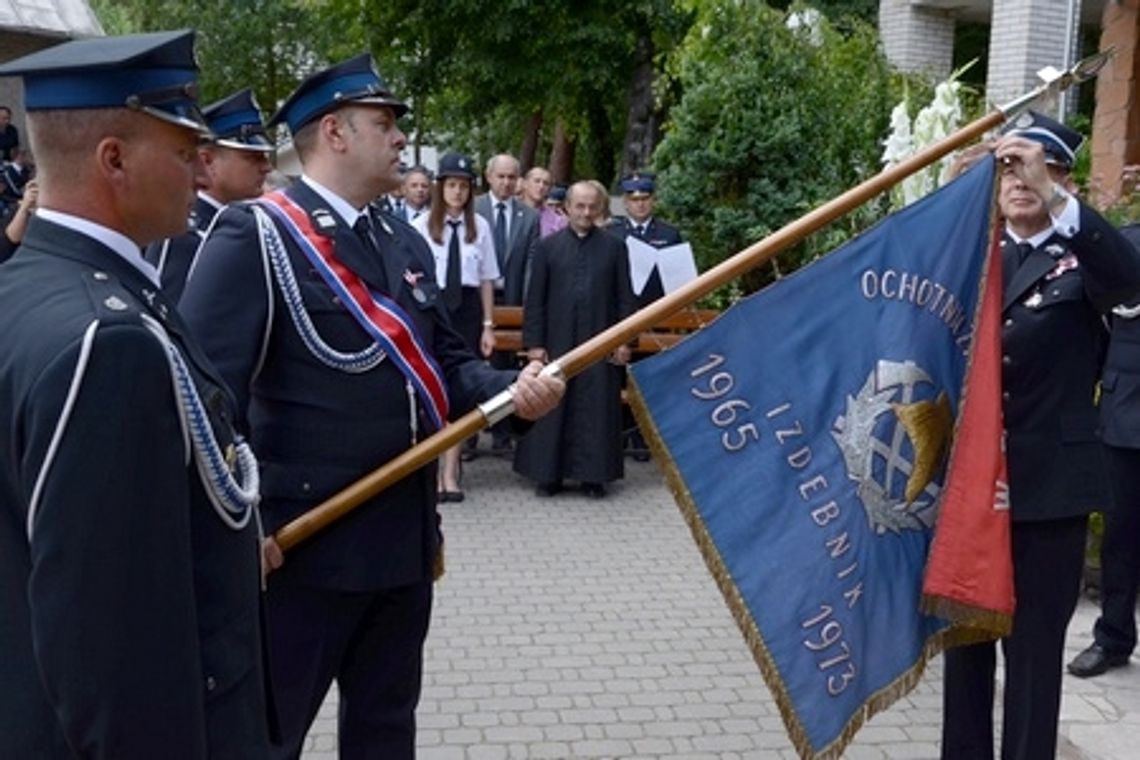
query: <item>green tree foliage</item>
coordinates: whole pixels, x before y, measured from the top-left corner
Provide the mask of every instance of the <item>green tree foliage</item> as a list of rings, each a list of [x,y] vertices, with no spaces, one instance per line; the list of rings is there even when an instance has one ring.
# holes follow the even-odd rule
[[[656,63],[684,36],[690,15],[678,9],[674,0],[646,0],[636,3],[578,0],[570,4],[553,0],[384,0],[219,0],[205,5],[154,0],[93,0],[92,6],[110,34],[190,27],[198,29],[203,97],[206,101],[251,85],[265,108],[272,111],[308,71],[370,49],[393,90],[413,106],[407,130],[420,140],[485,156],[503,150],[518,151],[528,132],[538,140],[537,160],[546,160],[557,124],[578,148],[577,176],[596,176],[609,183],[618,171],[628,112],[627,91],[638,60],[639,43],[648,40]]]
[[[346,56],[363,48],[360,26],[335,26],[325,21],[326,4],[317,0],[216,0],[208,4],[170,2],[166,0],[92,0],[91,6],[109,34],[118,34],[187,28],[197,29],[196,51],[201,69],[200,79],[202,102],[206,103],[246,87],[253,88],[263,108],[271,112],[308,72],[322,64],[336,60],[336,54],[343,51]]]
[[[784,13],[755,0],[722,1],[696,2],[698,18],[670,63],[670,72],[684,94],[672,111],[665,138],[654,155],[663,210],[691,239],[702,269],[715,264],[879,171],[881,144],[897,94],[888,65],[878,48],[875,29],[848,19],[849,29],[841,34],[823,19],[817,30],[788,30]],[[883,203],[873,203],[780,255],[779,267],[785,272],[831,249],[882,215]],[[747,276],[743,287],[750,292],[764,284],[772,274],[767,269]]]
[[[648,37],[657,51],[667,51],[685,35],[689,16],[668,0],[616,4],[602,0],[510,2],[479,0],[393,0],[365,4],[363,29],[383,72],[413,104],[416,133],[424,140],[486,156],[504,150],[519,151],[529,125],[539,124],[539,161],[550,151],[555,125],[561,122],[569,138],[579,143],[579,174],[612,180],[626,127],[626,96],[640,38]],[[359,0],[329,0],[325,5],[343,12],[360,7]]]

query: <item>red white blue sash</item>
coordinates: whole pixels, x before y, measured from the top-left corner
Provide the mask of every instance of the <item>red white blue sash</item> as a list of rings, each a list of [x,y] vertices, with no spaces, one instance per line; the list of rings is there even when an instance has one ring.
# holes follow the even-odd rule
[[[261,196],[259,204],[273,216],[361,326],[384,350],[416,390],[430,419],[437,430],[443,427],[448,415],[448,398],[443,372],[426,348],[411,318],[391,298],[371,288],[356,274],[336,258],[332,239],[316,231],[307,212],[280,191]]]

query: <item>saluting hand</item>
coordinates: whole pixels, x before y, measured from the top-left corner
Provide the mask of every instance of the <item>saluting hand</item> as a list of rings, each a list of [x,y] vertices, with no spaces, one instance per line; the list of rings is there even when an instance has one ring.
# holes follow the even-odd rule
[[[565,382],[561,379],[553,376],[540,374],[543,367],[541,362],[531,361],[521,371],[512,389],[512,396],[515,406],[515,414],[526,420],[535,420],[550,412],[560,403],[565,391]]]
[[[1022,183],[1045,201],[1052,197],[1054,180],[1049,174],[1045,160],[1045,154],[1041,143],[1014,135],[1001,137],[996,143],[994,152],[1004,171],[1012,171]]]

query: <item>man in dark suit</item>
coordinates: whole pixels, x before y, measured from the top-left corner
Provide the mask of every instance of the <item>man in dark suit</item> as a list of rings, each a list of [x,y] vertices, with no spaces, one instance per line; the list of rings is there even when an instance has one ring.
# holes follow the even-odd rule
[[[237,413],[232,398],[158,284],[157,274],[139,255],[139,246],[182,229],[193,195],[197,141],[207,132],[192,97],[196,76],[190,31],[71,41],[1,66],[0,76],[23,75],[30,135],[41,169],[39,207],[15,256],[0,268],[0,310],[5,328],[0,374],[0,421],[8,441],[0,450],[0,678],[0,756],[7,758],[225,759],[266,758],[269,750],[260,628],[257,463],[232,426]]]
[[[531,261],[540,236],[539,217],[537,211],[523,203],[516,195],[520,169],[518,159],[508,154],[499,154],[488,160],[485,171],[489,192],[475,198],[475,211],[484,217],[490,226],[501,279],[495,282],[494,301],[496,305],[520,306],[524,303],[531,272]],[[511,439],[504,425],[500,423],[492,428],[492,448],[497,451],[509,451],[512,447]],[[516,357],[509,352],[497,351],[491,357],[492,366],[502,369],[516,366]],[[475,455],[473,445],[464,452],[465,459]]]
[[[643,172],[636,172],[623,178],[621,182],[626,215],[613,218],[611,223],[613,230],[624,238],[635,237],[656,248],[665,248],[683,242],[679,230],[654,216],[655,192],[654,175]],[[640,293],[636,294],[638,310],[645,307],[663,296],[664,292],[659,270],[655,266]]]
[[[268,157],[275,151],[266,133],[260,110],[251,90],[244,89],[203,108],[203,114],[214,138],[199,147],[199,157],[203,165],[201,185],[188,221],[189,229],[180,235],[150,244],[144,252],[144,258],[158,269],[164,291],[176,304],[180,299],[196,253],[218,211],[226,204],[257,197],[262,193],[264,180],[272,168]]]
[[[430,204],[432,180],[432,173],[424,166],[417,165],[412,167],[405,173],[402,184],[404,207],[404,221],[410,223],[430,210]]]
[[[449,407],[465,410],[513,384],[518,415],[533,418],[557,405],[563,383],[540,375],[537,361],[519,373],[494,371],[470,353],[449,322],[427,244],[410,225],[374,211],[369,202],[399,184],[399,155],[405,140],[395,120],[407,110],[377,74],[370,55],[361,55],[310,76],[297,88],[270,122],[288,124],[303,168],[301,178],[282,193],[223,209],[204,244],[180,306],[236,394],[255,447],[261,447],[264,529],[274,531],[429,435],[444,423]],[[414,473],[297,548],[268,578],[269,663],[285,742],[278,757],[298,758],[306,733],[334,679],[338,685],[340,758],[412,758],[415,745],[414,712],[420,692],[423,647],[431,609],[433,570],[441,545],[434,465]],[[279,552],[270,541],[266,552],[276,565]]]
[[[1099,377],[1105,337],[1101,315],[1140,287],[1140,254],[1106,221],[1071,195],[1069,173],[1082,138],[1075,131],[1032,111],[1020,117],[993,150],[1001,165],[998,203],[1006,225],[1003,240],[1003,406],[1008,467],[1016,605],[1011,634],[1001,641],[1006,670],[1001,757],[1005,760],[1036,760],[1055,757],[1065,631],[1076,604],[1083,565],[1087,514],[1105,503],[1102,451],[1096,433],[1095,387]],[[953,648],[946,653],[942,755],[946,760],[993,758],[994,643]]]
[[[507,154],[493,156],[487,163],[485,174],[489,187],[489,192],[476,198],[475,210],[487,220],[491,228],[500,271],[503,275],[502,282],[496,284],[495,303],[517,306],[524,304],[527,281],[529,277],[531,258],[539,237],[538,213],[516,197],[516,188],[519,176],[518,160]]]
[[[1101,435],[1105,447],[1111,503],[1105,513],[1104,532],[1101,550],[1101,614],[1094,627],[1094,642],[1068,664],[1069,673],[1085,679],[1127,664],[1137,643],[1136,606],[1140,572],[1140,413],[1140,301],[1134,299],[1113,309],[1109,342],[1101,385],[1100,417]],[[1122,228],[1122,234],[1140,249],[1140,224]]]

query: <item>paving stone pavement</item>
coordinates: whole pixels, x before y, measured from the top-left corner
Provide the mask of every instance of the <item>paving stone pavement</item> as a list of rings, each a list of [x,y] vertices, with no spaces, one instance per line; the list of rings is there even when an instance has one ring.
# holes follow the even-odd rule
[[[525,760],[547,758],[790,760],[796,758],[772,699],[655,465],[626,461],[626,479],[614,485],[606,499],[594,502],[573,491],[540,500],[504,459],[484,457],[465,465],[466,502],[442,505],[449,571],[439,585],[427,645],[424,689],[418,713],[418,760]],[[1058,758],[1065,760],[1130,760],[1140,756],[1140,666],[1135,665],[1084,682],[1066,675]],[[863,727],[844,755],[852,760],[937,759],[940,732],[941,658],[934,659],[916,689]],[[336,695],[334,686],[307,738],[303,760],[336,759]],[[1089,644],[1097,605],[1083,599],[1069,631],[1067,660]]]

